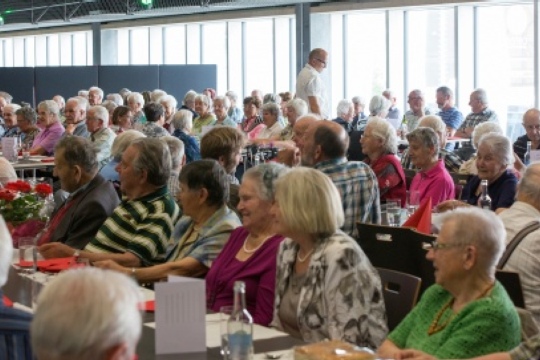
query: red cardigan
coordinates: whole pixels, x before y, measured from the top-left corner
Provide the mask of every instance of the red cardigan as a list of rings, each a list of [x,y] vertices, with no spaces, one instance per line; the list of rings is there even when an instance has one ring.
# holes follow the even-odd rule
[[[400,199],[402,207],[405,207],[406,203],[406,180],[404,172],[399,159],[393,154],[386,154],[373,161],[366,157],[364,160],[372,169],[377,177],[380,191],[381,204],[388,199]]]

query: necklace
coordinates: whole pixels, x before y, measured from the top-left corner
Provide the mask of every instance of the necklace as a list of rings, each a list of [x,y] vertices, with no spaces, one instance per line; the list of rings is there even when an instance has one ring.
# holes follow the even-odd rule
[[[440,321],[443,315],[446,311],[454,302],[455,298],[451,298],[438,312],[430,325],[428,329],[428,337],[439,332],[445,328],[453,319],[458,313],[452,313],[443,323],[439,324]],[[477,300],[484,297],[494,286],[494,283],[488,286],[476,299]]]
[[[297,256],[296,257],[299,262],[305,262],[308,257],[313,253],[314,249],[313,247],[309,252],[307,252],[303,258],[299,255],[300,251],[297,252]]]
[[[250,235],[244,240],[243,247],[243,251],[248,254],[254,253],[256,251],[270,238],[270,236],[265,238],[264,239],[259,245],[254,248],[249,250],[246,248],[246,244],[248,239],[251,235]]]

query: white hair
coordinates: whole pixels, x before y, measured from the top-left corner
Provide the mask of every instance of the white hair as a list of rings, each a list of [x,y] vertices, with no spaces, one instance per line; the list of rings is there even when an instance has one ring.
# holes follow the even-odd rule
[[[207,105],[209,108],[210,109],[211,109],[213,104],[212,105],[212,100],[209,96],[202,94],[198,94],[195,98],[194,100],[196,101],[200,101]]]
[[[137,92],[131,92],[127,97],[127,99],[128,103],[133,101],[141,105],[142,106],[144,106],[145,103],[144,98],[141,93]]]
[[[168,94],[163,90],[159,89],[155,89],[155,90],[151,92],[150,97],[151,101],[156,102],[160,102],[162,97],[166,96]]]
[[[509,139],[505,136],[501,134],[493,133],[487,133],[480,138],[478,146],[485,145],[489,147],[491,152],[500,162],[506,166],[513,164],[514,160],[513,150],[512,145]]]
[[[107,100],[113,101],[115,103],[119,106],[120,106],[124,105],[124,101],[122,97],[119,93],[111,93],[106,96]]]
[[[193,114],[188,110],[183,109],[185,110],[180,110],[174,114],[173,118],[171,122],[175,129],[178,129],[183,131],[188,130],[190,130],[192,127]]]
[[[89,93],[92,92],[97,92],[101,99],[103,99],[104,95],[104,93],[102,89],[96,86],[91,87],[88,91]]]
[[[287,107],[289,107],[293,108],[297,116],[298,117],[305,116],[308,112],[308,108],[307,104],[305,100],[298,98],[296,98],[291,100],[287,103]]]
[[[60,109],[58,105],[55,101],[51,100],[46,100],[39,103],[37,108],[39,109],[43,109],[50,113],[55,115],[56,118],[58,118]]]
[[[342,99],[344,100],[339,101],[336,111],[337,111],[337,115],[340,117],[348,114],[353,104],[350,100],[346,99]]]
[[[478,101],[484,105],[486,105],[488,104],[488,100],[486,91],[484,89],[480,88],[473,90],[473,95]]]
[[[238,97],[237,93],[231,90],[230,90],[226,92],[225,96],[226,96],[232,101],[236,103],[238,101]]]
[[[165,103],[168,107],[176,109],[177,105],[178,105],[177,101],[175,97],[171,95],[163,95],[159,100],[160,104],[164,105],[163,104]]]
[[[53,360],[75,359],[82,360],[104,359],[107,352],[116,346],[123,344],[127,346],[128,354],[134,354],[137,342],[141,335],[142,325],[141,315],[138,306],[142,299],[138,286],[133,280],[118,272],[89,267],[63,272],[54,279],[42,290],[37,302],[37,306],[31,326],[32,347],[38,358]]]
[[[446,133],[446,125],[440,116],[436,115],[427,115],[422,117],[419,121],[418,126],[431,128],[436,132],[441,134],[441,135]]]
[[[365,103],[365,99],[363,97],[359,96],[354,96],[351,101],[352,101],[353,104],[358,104],[363,106],[367,105]]]
[[[183,99],[183,103],[184,105],[189,101],[194,101],[196,96],[199,94],[193,90],[189,90],[185,95]]]
[[[503,131],[499,124],[498,124],[494,122],[485,122],[475,126],[475,127],[472,134],[473,146],[476,148],[478,148],[479,141],[482,136],[488,133],[492,133],[503,134]]]
[[[391,106],[391,102],[383,96],[381,95],[377,95],[373,96],[370,102],[369,107],[370,114],[373,116],[379,116],[383,118],[386,117],[388,110]]]
[[[217,101],[222,101],[223,105],[226,108],[224,109],[229,109],[231,105],[231,103],[230,99],[226,96],[216,96],[214,99],[214,103]]]
[[[99,105],[95,105],[95,106],[90,107],[88,111],[92,111],[94,114],[94,116],[103,121],[103,127],[105,128],[109,126],[109,111],[103,106]]]
[[[13,111],[14,114],[19,108],[20,110],[21,106],[18,104],[13,103],[9,103],[11,104],[7,104],[4,108],[4,111],[9,108]]]
[[[7,280],[12,260],[13,253],[13,249],[12,238],[3,217],[0,215],[0,288],[4,286]]]
[[[87,99],[81,96],[75,96],[77,97],[72,97],[67,100],[66,104],[70,102],[76,102],[77,104],[77,108],[81,109],[86,113],[88,105],[89,104]]]
[[[383,149],[385,153],[397,154],[397,149],[398,141],[395,129],[393,127],[389,122],[383,119],[376,117],[371,117],[367,123],[366,128],[369,127],[372,131],[372,136],[382,140],[383,142]]]
[[[176,171],[178,169],[184,155],[185,151],[184,143],[179,139],[173,136],[164,136],[159,139],[166,144],[169,150],[171,157],[171,165],[172,169]]]
[[[142,138],[146,137],[146,135],[139,131],[130,129],[119,134],[114,140],[111,149],[111,156],[116,159],[120,160],[123,153],[135,139]]]

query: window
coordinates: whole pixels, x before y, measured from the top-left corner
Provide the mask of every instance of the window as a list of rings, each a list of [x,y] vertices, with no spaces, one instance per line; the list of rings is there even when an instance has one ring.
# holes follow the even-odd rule
[[[149,30],[146,26],[142,28],[134,28],[130,29],[129,33],[130,55],[130,65],[149,65]]]
[[[172,26],[166,26],[164,29],[164,64],[186,64],[186,44],[185,25],[174,25]]]
[[[250,19],[245,22],[245,65],[245,75],[246,93],[250,94],[253,89],[260,89],[264,94],[272,92],[275,92],[274,83],[273,29],[273,23],[271,19],[254,20]]]
[[[202,64],[217,64],[217,94],[224,94],[227,90],[227,40],[226,23],[224,22],[203,24],[201,37],[202,39]]]

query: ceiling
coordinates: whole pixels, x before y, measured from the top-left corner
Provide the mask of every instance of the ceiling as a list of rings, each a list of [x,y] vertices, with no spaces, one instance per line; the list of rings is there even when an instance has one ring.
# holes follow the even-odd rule
[[[99,22],[105,22],[174,15],[182,15],[212,12],[259,8],[293,5],[301,3],[311,3],[334,2],[330,0],[152,0],[152,7],[147,7],[142,4],[144,0],[2,0],[0,4],[0,15],[5,23],[0,28],[0,32],[39,28],[37,27],[61,26]]]

